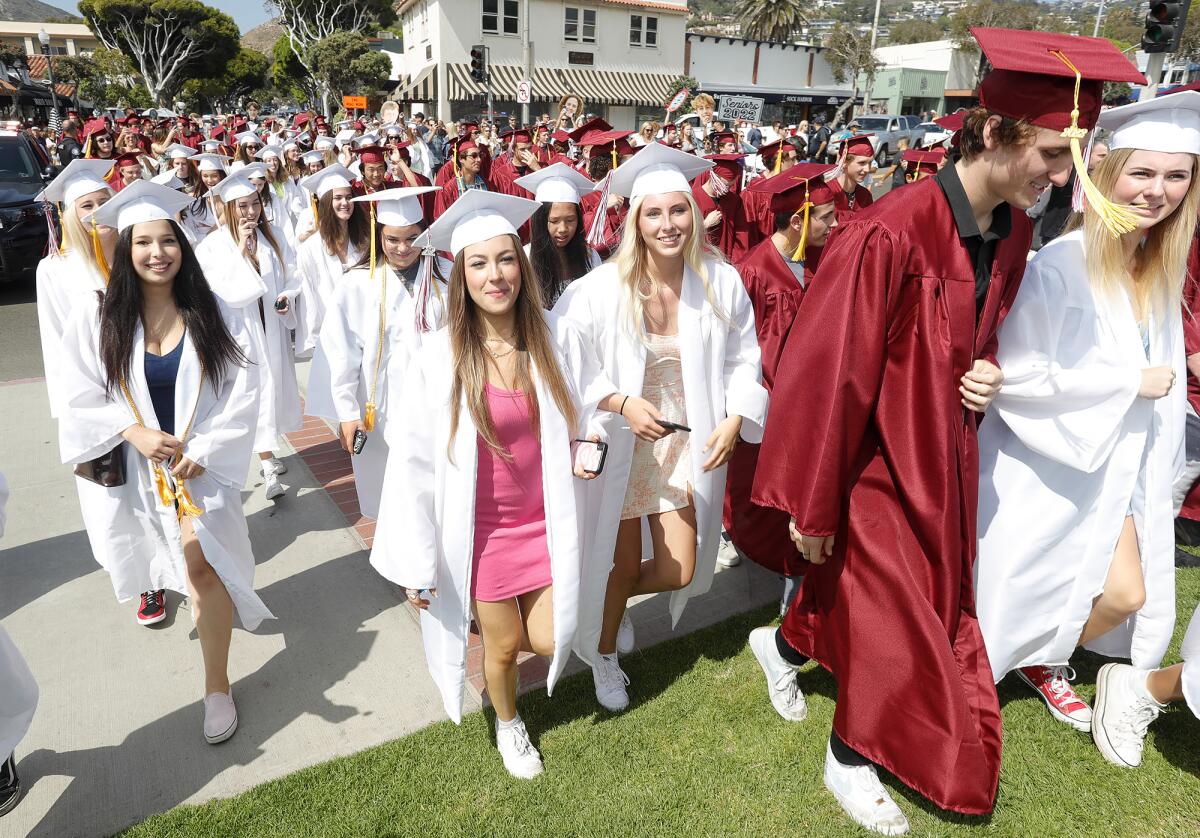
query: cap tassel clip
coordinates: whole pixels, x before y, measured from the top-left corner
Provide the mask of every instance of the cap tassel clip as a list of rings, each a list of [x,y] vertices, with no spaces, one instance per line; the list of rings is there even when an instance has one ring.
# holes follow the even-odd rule
[[[1067,66],[1075,75],[1074,100],[1070,126],[1062,131],[1060,136],[1069,139],[1078,185],[1082,191],[1085,205],[1097,213],[1105,227],[1114,238],[1134,230],[1137,225],[1137,215],[1132,206],[1115,204],[1101,193],[1088,176],[1086,163],[1083,157],[1080,141],[1088,135],[1088,131],[1079,127],[1079,100],[1082,77],[1080,72],[1061,50],[1053,50],[1052,54]]]

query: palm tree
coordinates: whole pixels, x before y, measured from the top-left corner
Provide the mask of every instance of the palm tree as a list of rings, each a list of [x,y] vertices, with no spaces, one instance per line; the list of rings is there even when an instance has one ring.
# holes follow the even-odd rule
[[[742,35],[750,39],[780,42],[789,42],[807,21],[802,0],[748,0],[740,17]]]

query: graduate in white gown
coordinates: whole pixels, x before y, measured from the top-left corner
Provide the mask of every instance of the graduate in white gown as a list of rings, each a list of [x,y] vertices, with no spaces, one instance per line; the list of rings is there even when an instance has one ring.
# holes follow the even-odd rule
[[[301,404],[291,334],[297,323],[295,313],[300,284],[295,255],[282,231],[266,219],[260,198],[261,192],[251,177],[252,167],[246,167],[215,186],[213,193],[225,222],[209,234],[195,251],[214,292],[230,307],[239,311],[246,320],[247,329],[256,345],[256,353],[266,361],[260,373],[263,388],[254,447],[260,461],[266,498],[273,499],[286,493],[278,478],[287,468],[273,453],[281,435],[298,430],[302,426]]]
[[[607,374],[628,398],[601,426],[610,447],[605,472],[588,488],[590,532],[581,600],[577,653],[592,666],[597,700],[612,712],[628,706],[627,677],[618,664],[618,653],[633,649],[632,626],[625,613],[629,596],[670,591],[670,614],[676,624],[690,598],[707,592],[713,579],[720,536],[727,465],[739,437],[759,443],[767,416],[768,396],[762,384],[760,356],[751,304],[738,273],[707,246],[689,181],[713,164],[660,144],[650,144],[612,173],[610,192],[630,199],[630,212],[616,257],[568,286],[553,311],[575,323],[597,353]],[[648,519],[654,557],[643,562],[643,519]]]
[[[338,284],[322,325],[320,345],[330,373],[333,414],[324,417],[338,422],[341,445],[351,456],[360,510],[364,516],[376,519],[389,450],[389,393],[399,390],[411,355],[423,334],[445,325],[445,277],[449,275],[449,265],[436,266],[437,254],[423,255],[415,241],[426,229],[418,196],[438,187],[391,188],[352,199],[371,208],[373,239],[363,260],[345,273]],[[355,455],[355,433],[366,434],[365,446]]]
[[[1173,483],[1182,466],[1185,419],[1184,357],[1180,300],[1200,199],[1197,159],[1200,149],[1200,93],[1187,92],[1103,112],[1098,124],[1113,131],[1109,154],[1094,170],[1095,187],[1117,205],[1133,205],[1131,229],[1115,237],[1090,199],[1080,227],[1045,246],[1030,262],[1014,304],[997,337],[1004,384],[980,430],[979,550],[974,570],[978,619],[996,681],[1014,669],[1035,689],[1056,719],[1083,731],[1091,730],[1092,711],[1070,688],[1070,657],[1079,644],[1107,656],[1129,658],[1142,670],[1159,665],[1175,624]]]
[[[101,305],[79,306],[68,323],[63,344],[64,401],[58,429],[63,462],[79,466],[117,449],[124,462],[125,481],[82,509],[90,538],[107,540],[115,547],[96,557],[109,573],[117,598],[124,602],[149,588],[166,588],[189,596],[204,662],[204,736],[212,744],[232,736],[238,721],[228,679],[228,659],[234,616],[249,631],[273,616],[253,589],[255,565],[240,494],[252,451],[261,365],[240,314],[225,308],[209,287],[193,252],[174,217],[187,203],[187,197],[146,181],[128,187],[97,211],[97,222],[116,227],[120,233],[107,292]]]
[[[552,308],[565,288],[572,282],[600,265],[603,261],[595,250],[587,243],[580,203],[583,195],[590,193],[596,184],[563,162],[556,163],[515,179],[515,183],[530,192],[541,205],[530,221],[530,242],[524,248],[542,288],[543,301],[548,309]]]
[[[306,395],[305,413],[320,417],[334,414],[328,365],[319,346],[320,329],[326,312],[331,305],[336,287],[345,271],[359,262],[366,251],[370,236],[368,213],[363,205],[352,202],[351,173],[341,165],[332,165],[302,180],[302,184],[314,198],[315,233],[301,243],[298,255],[298,268],[301,277],[302,299],[299,309],[295,339],[297,354],[313,352]]]
[[[39,693],[37,684],[26,662],[5,630],[0,626],[0,816],[7,814],[19,801],[22,789],[16,766],[15,749],[28,731],[37,706]],[[3,537],[6,521],[6,507],[9,495],[8,485],[4,475],[0,472],[0,538]]]
[[[200,154],[190,159],[196,170],[198,180],[184,181],[191,184],[191,188],[186,190],[193,200],[180,214],[180,222],[191,243],[196,246],[214,229],[219,225],[220,220],[209,196],[210,192],[226,175],[226,168],[229,158],[216,154]]]
[[[592,410],[614,391],[581,338],[564,320],[545,314],[516,230],[536,210],[537,203],[513,196],[471,190],[447,210],[428,230],[433,247],[455,254],[448,289],[448,327],[427,336],[411,360],[391,420],[402,431],[393,437],[371,562],[384,577],[405,588],[409,601],[422,609],[421,624],[428,667],[450,718],[461,721],[469,625],[474,612],[483,639],[485,680],[497,719],[496,741],[507,771],[526,779],[542,772],[542,762],[516,710],[517,657],[522,648],[551,658],[546,689],[551,692],[570,655],[576,623],[582,550],[581,486],[572,462],[572,440],[580,435]]]

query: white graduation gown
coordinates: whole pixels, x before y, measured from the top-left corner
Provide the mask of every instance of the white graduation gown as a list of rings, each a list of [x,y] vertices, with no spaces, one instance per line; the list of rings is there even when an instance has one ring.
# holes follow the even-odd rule
[[[353,269],[344,274],[335,291],[332,304],[323,322],[320,338],[320,350],[330,370],[332,415],[323,416],[341,423],[363,419],[376,373],[376,363],[379,346],[379,299],[381,285],[386,277],[385,332],[376,388],[376,424],[362,453],[351,458],[360,510],[366,517],[377,518],[389,448],[388,436],[389,390],[400,385],[391,383],[391,376],[398,376],[401,382],[419,337],[415,333],[416,303],[395,272],[385,264],[377,267],[373,282],[368,268]],[[426,305],[430,325],[440,329],[445,319],[446,287],[438,282],[439,288]]]
[[[1087,646],[1111,657],[1131,657],[1135,667],[1158,667],[1173,633],[1175,610],[1172,485],[1183,464],[1186,390],[1181,315],[1176,304],[1163,319],[1151,319],[1149,361],[1127,296],[1107,301],[1093,294],[1087,277],[1081,230],[1052,241],[1031,260],[1016,298],[999,334],[999,362],[1006,379],[980,428],[979,548],[975,566],[976,608],[995,679],[1026,665],[1064,665],[1069,661],[1096,596],[1101,594],[1123,522],[1131,508],[1138,536],[1146,593],[1145,606],[1125,623]],[[1166,397],[1152,401],[1137,397],[1143,368],[1172,365],[1178,381]]]
[[[761,361],[751,304],[737,271],[723,261],[708,260],[705,264],[714,298],[729,321],[720,319],[707,300],[700,277],[687,267],[678,311],[678,329],[689,439],[690,477],[697,524],[696,567],[691,583],[670,595],[670,610],[674,626],[690,598],[710,590],[720,536],[727,465],[706,473],[700,468],[710,454],[701,450],[718,423],[732,414],[744,417],[740,435],[747,442],[760,443],[767,416],[768,396],[761,382]],[[621,415],[605,413],[589,428],[608,440],[609,448],[604,472],[587,486],[589,531],[581,594],[580,617],[576,651],[587,663],[594,663],[602,622],[604,600],[636,439]],[[576,325],[596,352],[605,371],[621,394],[641,396],[647,349],[629,328],[617,266],[609,262],[570,284],[553,309]]]
[[[220,223],[212,208],[211,199],[205,196],[199,202],[195,201],[183,211],[182,218],[180,225],[195,249]]]
[[[0,626],[0,760],[7,759],[28,731],[38,702],[38,687],[27,664],[5,630]],[[7,481],[0,472],[0,537],[5,530],[5,509],[8,497]]]
[[[1181,653],[1184,663],[1182,679],[1184,696],[1188,706],[1194,715],[1200,718],[1200,606],[1197,606],[1189,624],[1181,648]]]
[[[251,363],[230,369],[217,392],[209,381],[202,385],[199,358],[188,334],[184,335],[175,391],[176,436],[183,435],[190,417],[195,417],[182,454],[207,470],[186,483],[188,491],[204,514],[191,520],[207,561],[221,579],[232,600],[242,627],[252,630],[272,614],[252,588],[255,566],[240,494],[252,451],[259,387],[259,365],[243,316],[222,310],[227,327]],[[124,603],[148,590],[168,588],[187,596],[187,574],[175,508],[160,505],[149,463],[131,444],[125,443],[126,485],[101,490],[83,509],[84,524],[93,540],[102,539],[111,546],[95,558],[110,574],[117,598]],[[64,412],[59,427],[63,463],[76,464],[95,458],[122,443],[121,432],[137,422],[123,394],[110,398],[105,391],[105,377],[98,353],[98,319],[96,306],[80,306],[69,321],[63,342]],[[147,427],[159,429],[144,374],[145,336],[139,323],[135,335],[129,389]]]
[[[420,619],[428,669],[441,694],[446,712],[456,723],[461,721],[471,607],[471,585],[477,469],[477,433],[464,399],[460,409],[459,427],[452,444],[453,461],[449,458],[450,394],[454,374],[448,332],[444,329],[427,335],[412,360],[391,419],[405,430],[396,436],[386,472],[379,520],[370,559],[379,574],[408,589],[438,589]],[[582,545],[582,481],[574,477],[570,442],[579,435],[577,428],[570,428],[535,371],[540,419],[540,439],[548,550],[552,561],[554,649],[546,689],[551,692],[570,655],[577,623]],[[588,347],[566,322],[549,314],[547,318],[562,373],[584,423],[599,401],[614,391]]]
[[[333,405],[329,366],[319,343],[320,332],[325,316],[333,303],[334,293],[346,269],[358,263],[362,255],[352,242],[348,244],[345,262],[327,250],[318,231],[300,245],[297,262],[301,280],[301,302],[299,307],[295,341],[298,353],[313,351],[305,400],[305,414],[315,416],[331,416],[336,413]]]
[[[64,330],[73,308],[105,288],[106,283],[90,258],[76,251],[68,251],[63,254],[53,253],[39,261],[36,272],[36,292],[39,329],[51,417],[58,418],[61,399],[60,371],[58,358]]]
[[[296,327],[296,302],[301,288],[294,253],[279,229],[272,224],[272,232],[279,247],[279,255],[261,236],[257,246],[258,272],[245,258],[227,228],[223,226],[210,233],[195,250],[213,292],[229,307],[243,315],[248,333],[255,345],[255,355],[264,361],[260,376],[262,389],[254,446],[254,453],[274,451],[282,434],[298,430],[302,424],[302,411],[290,330]],[[289,299],[289,312],[283,316],[275,310],[274,303],[281,295]]]

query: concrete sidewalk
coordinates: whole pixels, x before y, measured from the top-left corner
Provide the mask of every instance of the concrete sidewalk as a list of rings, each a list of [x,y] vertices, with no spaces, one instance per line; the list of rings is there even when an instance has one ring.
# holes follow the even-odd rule
[[[372,571],[357,535],[299,457],[286,455],[288,495],[274,503],[264,500],[256,466],[243,497],[258,564],[256,588],[277,617],[253,633],[235,630],[230,667],[241,720],[237,734],[222,746],[207,746],[201,735],[203,681],[199,647],[185,601],[172,594],[166,622],[149,629],[135,624],[136,603],[116,603],[108,577],[94,562],[82,526],[70,469],[59,464],[55,424],[48,416],[44,382],[0,384],[0,467],[10,481],[9,528],[0,549],[0,619],[28,660],[42,691],[32,730],[16,751],[27,795],[15,811],[0,820],[0,835],[103,836],[177,805],[233,795],[272,778],[394,739],[443,718],[440,700],[426,672],[416,615],[396,589]],[[678,631],[691,631],[779,597],[779,580],[750,563],[717,574],[711,593],[690,602]],[[631,608],[641,649],[671,635],[665,597],[653,597]],[[464,711],[480,708],[479,679],[473,679]]]

